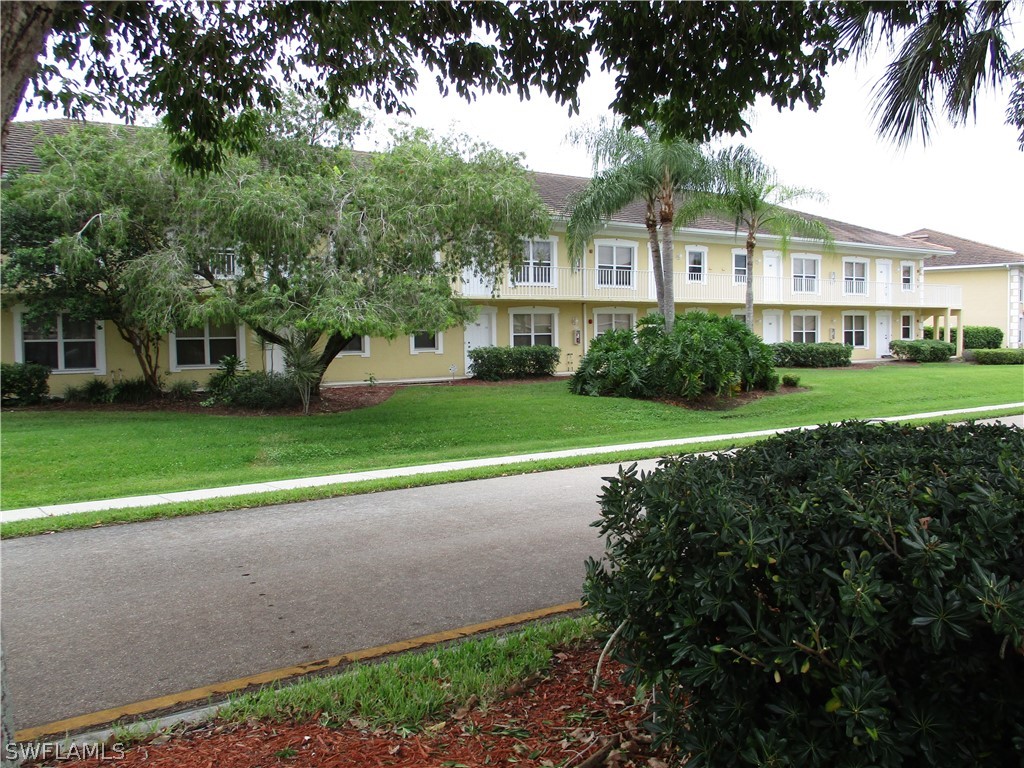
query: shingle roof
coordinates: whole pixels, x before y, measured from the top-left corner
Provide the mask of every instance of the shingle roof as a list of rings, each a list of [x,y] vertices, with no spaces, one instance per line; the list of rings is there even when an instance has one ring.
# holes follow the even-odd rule
[[[33,150],[41,136],[48,137],[66,133],[71,127],[80,126],[85,122],[67,119],[48,119],[50,120],[13,122],[9,126],[7,147],[0,158],[0,165],[3,173],[19,169],[25,169],[32,172],[41,172],[40,162]]]
[[[81,122],[64,119],[15,122],[10,125],[7,149],[2,158],[3,171],[25,168],[31,171],[40,171],[40,164],[33,151],[33,147],[41,135],[48,136],[63,133]],[[960,246],[946,246],[945,241],[898,236],[819,216],[803,214],[806,218],[820,222],[829,228],[837,242],[878,246],[915,251],[942,252],[954,248],[960,252]],[[566,216],[570,196],[588,184],[589,178],[547,173],[533,172],[535,185],[541,198],[556,215]],[[638,201],[623,208],[612,219],[611,223],[643,226],[646,212],[644,204]],[[688,224],[684,229],[717,231],[727,233],[734,232],[733,222],[719,217],[704,216]],[[940,259],[954,258],[951,254]],[[1010,253],[1020,261],[1021,256]]]
[[[928,243],[882,232],[820,216],[802,213],[805,218],[823,223],[831,232],[836,242],[879,246],[919,251],[940,252],[949,250],[940,244]],[[589,178],[534,172],[535,186],[541,197],[557,215],[566,216],[570,196],[585,186]],[[611,222],[632,225],[644,225],[646,212],[645,204],[638,201],[625,207],[612,217]],[[683,229],[720,231],[730,233],[735,229],[733,222],[724,218],[712,216],[703,216],[686,225]]]
[[[1011,251],[929,229],[919,229],[906,235],[907,238],[931,244],[944,246],[954,250],[956,254],[936,256],[928,262],[927,267],[969,266],[1016,263],[1024,263],[1024,254]]]

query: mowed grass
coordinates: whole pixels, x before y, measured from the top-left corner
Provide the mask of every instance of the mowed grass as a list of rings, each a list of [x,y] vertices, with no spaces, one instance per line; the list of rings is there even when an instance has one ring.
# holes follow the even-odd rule
[[[192,489],[456,460],[731,433],[1024,401],[1024,370],[1016,366],[932,365],[795,371],[808,391],[766,398],[733,409],[697,411],[654,402],[572,396],[563,381],[493,387],[422,386],[403,388],[382,405],[347,413],[311,416],[226,416],[149,412],[4,412],[0,440],[2,471],[0,506],[4,509]]]

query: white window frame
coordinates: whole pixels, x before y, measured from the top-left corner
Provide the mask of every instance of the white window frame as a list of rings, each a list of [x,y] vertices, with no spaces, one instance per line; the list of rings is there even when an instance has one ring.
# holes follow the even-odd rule
[[[593,338],[596,338],[604,332],[599,330],[598,315],[630,315],[630,329],[635,329],[637,321],[636,309],[625,307],[600,307],[593,310]]]
[[[746,325],[746,307],[739,309],[732,309],[730,315],[734,319]]]
[[[599,289],[624,289],[637,290],[638,252],[637,243],[633,241],[614,239],[594,240],[595,278],[595,287]],[[628,272],[613,265],[612,274],[616,276],[611,283],[602,282],[601,274],[603,269],[610,269],[600,267],[600,251],[601,247],[611,247],[613,251],[613,263],[615,256],[615,249],[622,248],[627,248],[632,251],[631,266]],[[619,284],[617,274],[628,274],[629,285]]]
[[[337,356],[340,357],[344,356],[370,358],[370,336],[366,335],[361,335],[362,342],[361,343],[362,349],[358,351],[340,351]],[[351,335],[356,337],[356,334]]]
[[[796,311],[790,313],[790,329],[789,340],[795,343],[820,343],[822,339],[821,311]],[[809,317],[815,318],[815,337],[813,342],[809,342],[805,340],[799,342],[795,342],[794,333],[795,335],[795,322],[797,318],[805,319]],[[802,329],[800,333],[807,334],[806,329]]]
[[[509,346],[515,346],[514,315],[552,315],[552,329],[551,333],[552,339],[551,347],[556,347],[560,346],[558,342],[558,309],[553,307],[517,307],[509,308],[508,312],[509,318]],[[531,342],[534,341],[536,334],[533,321],[531,318]],[[534,342],[529,346],[537,346]]]
[[[902,312],[900,315],[900,340],[914,340],[915,336],[916,317],[914,312]],[[909,327],[910,335],[908,336],[904,334],[905,328],[906,330],[905,321],[909,318],[910,322]]]
[[[169,357],[168,372],[176,372],[192,370],[203,370],[214,369],[218,368],[218,363],[208,363],[193,365],[179,365],[177,358],[177,335],[175,331],[171,331],[168,335]],[[240,361],[246,361],[245,327],[241,325],[236,325],[235,332],[237,356]],[[203,326],[204,333],[205,353],[209,356],[210,324],[207,320]]]
[[[900,281],[902,292],[912,292],[916,289],[917,279],[916,270],[917,266],[915,262],[901,261],[900,264]],[[904,280],[904,270],[909,268],[910,272],[910,281],[909,286]]]
[[[868,259],[848,257],[842,259],[843,296],[857,296],[866,297],[869,293],[869,282],[868,277],[870,264]],[[863,273],[859,278],[857,275],[857,267],[861,268]],[[851,267],[852,277],[847,274],[847,267]]]
[[[791,258],[792,293],[796,294],[819,295],[821,290],[822,274],[821,270],[822,260],[821,255],[808,253],[794,253]],[[807,276],[806,272],[799,273],[799,278],[796,269],[796,259],[812,261],[815,265],[815,274],[812,278]],[[808,290],[806,287],[808,279],[814,279],[813,289]],[[801,279],[801,287],[797,289],[797,279]]]
[[[545,238],[535,238],[524,240],[524,249],[529,249],[529,253],[525,255],[522,266],[512,271],[510,282],[516,286],[540,286],[557,287],[557,237],[553,236]],[[550,260],[548,267],[548,280],[536,280],[537,268],[544,269],[534,264],[533,253],[533,243],[544,242],[549,244],[551,249]],[[527,275],[529,279],[519,279]]]
[[[733,285],[745,285],[750,276],[749,261],[746,249],[738,248],[732,250],[732,281]],[[737,256],[742,256],[745,265],[742,269],[742,276],[740,270],[736,263]]]
[[[706,278],[708,265],[708,255],[709,251],[708,247],[700,245],[684,245],[685,271],[685,282],[690,283],[702,283],[706,282]],[[691,255],[700,255],[700,272],[691,272]]]
[[[855,349],[865,349],[870,347],[870,334],[869,317],[866,312],[848,311],[841,312],[842,318],[842,343],[847,346],[851,346]],[[856,344],[856,335],[860,332],[854,327],[849,330],[853,335],[854,344],[847,344],[846,336],[848,331],[847,326],[847,320],[854,320],[857,318],[863,319],[863,344]]]
[[[435,346],[432,348],[417,348],[415,344],[416,334],[410,334],[409,339],[410,355],[429,354],[433,354],[440,355],[444,353],[443,336],[443,331],[438,331],[433,333],[435,340]],[[429,333],[425,331],[421,333]]]
[[[58,352],[58,367],[51,370],[51,375],[79,374],[106,375],[105,334],[105,320],[95,320],[95,346],[96,368],[77,368],[69,369],[63,367],[64,357],[63,340],[62,336],[63,320],[58,321],[58,339],[56,340]],[[12,308],[14,336],[15,340],[14,357],[15,363],[24,363],[24,316],[27,310],[23,305]],[[66,315],[65,311],[58,315]]]

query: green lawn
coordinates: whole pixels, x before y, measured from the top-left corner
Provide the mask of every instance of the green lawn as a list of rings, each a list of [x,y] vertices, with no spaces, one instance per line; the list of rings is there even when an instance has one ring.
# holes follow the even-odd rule
[[[164,413],[62,412],[4,412],[2,428],[2,509],[88,500],[471,458],[737,432],[986,405],[1000,405],[1024,400],[1024,371],[1019,366],[934,365],[795,371],[809,391],[761,400],[727,411],[694,411],[652,402],[571,396],[563,381],[495,387],[431,386],[402,388],[388,401],[376,407],[335,415],[234,417]]]

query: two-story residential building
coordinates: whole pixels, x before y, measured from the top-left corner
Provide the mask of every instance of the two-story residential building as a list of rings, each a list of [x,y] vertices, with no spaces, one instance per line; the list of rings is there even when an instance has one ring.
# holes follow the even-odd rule
[[[929,279],[957,286],[962,290],[962,300],[971,325],[999,327],[1004,333],[1004,346],[1011,348],[1024,348],[1024,254],[976,242],[931,229],[920,229],[905,235],[910,239],[936,246],[943,246],[956,252],[951,254],[939,254],[927,260],[924,267]]]
[[[960,288],[925,281],[924,264],[933,257],[952,254],[947,247],[822,218],[833,234],[835,244],[827,250],[819,242],[792,239],[784,251],[778,239],[762,233],[751,263],[747,261],[744,236],[733,231],[732,223],[707,217],[679,229],[675,238],[675,295],[678,312],[700,310],[743,318],[747,281],[754,281],[754,330],[767,342],[841,342],[853,347],[853,360],[865,361],[888,356],[890,340],[921,338],[923,325],[961,325]],[[395,339],[354,337],[326,370],[324,384],[439,380],[469,375],[471,349],[491,345],[553,345],[562,349],[558,372],[572,372],[596,335],[613,328],[630,328],[657,305],[642,204],[625,207],[592,239],[580,264],[570,263],[564,234],[569,196],[588,182],[586,178],[534,173],[537,190],[556,216],[551,235],[524,243],[523,262],[494,286],[471,273],[464,274],[456,289],[479,308],[476,320],[465,327],[431,330]],[[62,315],[47,329],[30,327],[18,306],[3,306],[0,355],[4,361],[41,360],[52,367],[51,391],[55,394],[92,376],[126,377],[139,375],[132,352],[108,322],[80,323]],[[169,336],[161,353],[167,382],[193,379],[202,383],[228,353],[244,359],[250,369],[282,370],[281,352],[265,345],[246,327],[207,325],[201,328],[180,328]],[[28,139],[29,131],[12,132],[10,142]]]

